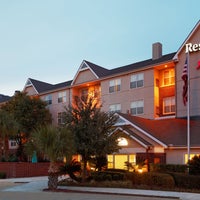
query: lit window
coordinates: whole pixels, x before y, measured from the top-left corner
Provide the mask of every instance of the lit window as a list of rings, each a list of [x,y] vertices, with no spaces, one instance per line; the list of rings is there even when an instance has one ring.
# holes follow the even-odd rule
[[[163,85],[166,86],[170,85],[174,85],[175,81],[175,76],[174,69],[167,69],[169,70],[164,70],[163,75]]]
[[[185,154],[184,158],[185,160],[185,164],[189,163],[188,162],[188,154]],[[190,154],[190,160],[195,156],[200,156],[200,154]]]
[[[111,80],[109,83],[109,93],[111,93],[115,92],[120,91],[121,85],[121,79],[114,79],[116,80]]]
[[[121,112],[121,104],[112,104],[114,105],[110,105],[109,110],[111,112]]]
[[[65,102],[66,102],[66,92],[59,92],[58,95],[58,103]]]
[[[47,104],[48,105],[52,104],[52,95],[48,95],[46,96],[45,97],[45,101]]]
[[[113,168],[114,166],[114,164],[113,155],[107,155],[108,167],[109,168]]]
[[[57,117],[58,121],[59,126],[60,125],[64,124],[65,113],[63,112],[59,112],[58,115],[58,119]]]
[[[131,103],[131,114],[133,115],[137,115],[145,113],[144,112],[144,101],[142,100],[138,100],[140,101],[135,101]]]
[[[168,97],[163,99],[163,114],[171,114],[175,113],[175,97],[174,96],[172,97]]]
[[[132,75],[131,77],[130,88],[136,88],[143,87],[144,83],[144,74],[143,73],[139,73],[139,74]]]
[[[118,138],[118,145],[121,146],[128,146],[128,142],[126,138],[122,137]]]

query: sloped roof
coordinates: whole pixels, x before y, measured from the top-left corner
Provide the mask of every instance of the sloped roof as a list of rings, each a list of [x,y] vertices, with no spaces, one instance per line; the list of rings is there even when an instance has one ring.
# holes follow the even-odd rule
[[[138,62],[131,64],[116,68],[112,69],[107,69],[103,67],[97,65],[88,61],[85,61],[99,78],[103,78],[107,76],[114,76],[114,75],[123,73],[128,72],[134,70],[141,69],[155,65],[157,65],[164,62],[171,61],[172,61],[174,56],[177,53],[175,52],[173,53],[167,54],[162,56],[161,58],[153,60],[154,59],[150,59]]]
[[[56,84],[51,84],[37,80],[30,78],[29,79],[29,80],[38,93],[40,93],[47,92],[47,91],[59,89],[70,86],[72,81],[68,81]]]
[[[154,59],[150,59],[135,63],[120,67],[112,69],[113,70],[109,70],[109,74],[106,75],[113,75],[126,72],[134,70],[141,69],[152,66],[153,65],[157,65],[164,62],[171,61],[172,61],[173,57],[174,57],[175,53],[171,53],[169,54],[163,55],[161,58],[153,60]]]
[[[29,80],[32,84],[38,93],[41,93],[45,91],[50,90],[53,86],[54,85],[41,81],[30,78],[29,79]]]
[[[85,60],[84,60],[90,67],[95,73],[98,77],[102,77],[107,75],[109,72],[109,70],[100,66]]]
[[[121,113],[119,114],[132,123],[136,125],[156,138],[160,141],[168,145],[169,146],[182,147],[187,145],[187,120],[185,119],[172,118],[156,120],[147,119],[139,117],[128,115],[130,114],[123,114]],[[200,119],[198,118],[194,118],[190,120],[190,137],[191,147],[200,147],[200,139],[199,135],[200,125]]]
[[[172,54],[163,55],[161,58],[153,60],[154,59],[150,59],[143,61],[139,62],[124,66],[112,69],[107,69],[105,68],[88,61],[85,60],[81,63],[86,63],[87,65],[93,72],[97,77],[98,78],[102,78],[128,72],[131,71],[139,69],[141,69],[155,65],[157,65],[164,62],[172,61],[173,56],[174,58],[175,53],[170,53]],[[60,89],[65,87],[69,87],[73,82],[73,80],[68,81],[56,84],[52,84],[37,80],[31,78],[27,79],[29,80],[37,92],[37,93],[41,93],[53,90]]]
[[[2,103],[10,100],[11,98],[11,97],[6,95],[0,94],[0,103]]]

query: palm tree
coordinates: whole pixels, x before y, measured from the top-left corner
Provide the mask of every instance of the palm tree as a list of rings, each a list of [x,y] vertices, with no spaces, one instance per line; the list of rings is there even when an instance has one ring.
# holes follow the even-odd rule
[[[52,125],[45,125],[35,130],[31,135],[31,142],[37,152],[40,152],[48,156],[50,161],[50,164],[48,172],[48,188],[52,190],[56,189],[57,188],[59,172],[59,166],[58,161],[63,161],[64,155],[68,157],[73,154],[73,136],[71,132],[67,127],[63,128],[59,128]]]

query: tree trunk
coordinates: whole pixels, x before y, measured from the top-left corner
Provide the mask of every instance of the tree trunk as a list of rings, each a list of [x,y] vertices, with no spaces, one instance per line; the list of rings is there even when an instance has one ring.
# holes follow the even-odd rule
[[[86,181],[87,173],[87,160],[85,159],[83,159],[83,169],[82,178],[82,182],[85,182]]]
[[[48,189],[52,190],[56,190],[58,185],[58,167],[56,163],[54,162],[50,162],[50,164],[48,172]]]

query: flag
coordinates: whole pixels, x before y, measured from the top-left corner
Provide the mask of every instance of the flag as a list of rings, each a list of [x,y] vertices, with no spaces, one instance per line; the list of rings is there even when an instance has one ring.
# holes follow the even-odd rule
[[[198,66],[196,68],[197,70],[200,69],[200,61],[198,61]]]
[[[184,82],[182,95],[183,99],[184,106],[185,105],[186,105],[188,97],[188,93],[187,95],[188,89],[188,59],[186,58],[183,70],[182,75],[181,77]]]

